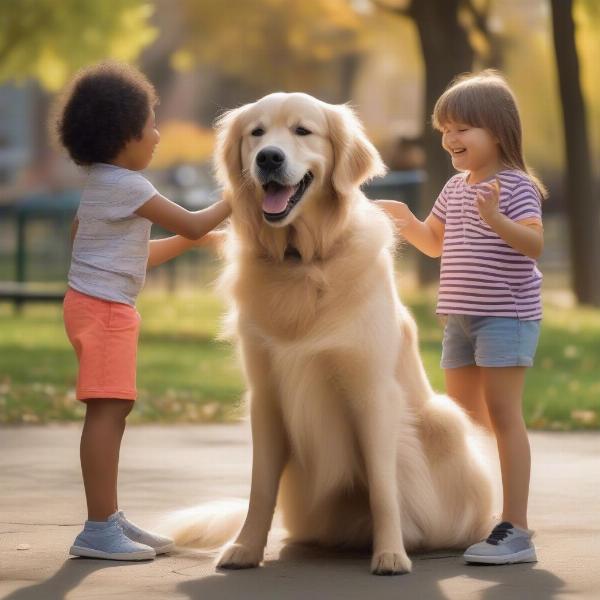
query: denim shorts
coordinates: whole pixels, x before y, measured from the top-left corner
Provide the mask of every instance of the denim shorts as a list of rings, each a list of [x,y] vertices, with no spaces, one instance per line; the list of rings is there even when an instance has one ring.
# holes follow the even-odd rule
[[[441,369],[456,368],[472,365],[483,367],[495,367],[532,366],[540,333],[540,321],[501,317],[460,315],[450,314],[447,318],[444,331],[442,350]]]

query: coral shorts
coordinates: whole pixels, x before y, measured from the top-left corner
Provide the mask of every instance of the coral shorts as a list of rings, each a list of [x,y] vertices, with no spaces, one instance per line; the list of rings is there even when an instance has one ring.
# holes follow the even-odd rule
[[[135,400],[137,395],[136,384],[136,364],[138,339],[141,317],[133,306],[90,296],[69,288],[65,296],[63,305],[65,328],[69,339],[75,350],[79,364],[76,394],[78,400],[85,401],[97,398],[112,399]]]

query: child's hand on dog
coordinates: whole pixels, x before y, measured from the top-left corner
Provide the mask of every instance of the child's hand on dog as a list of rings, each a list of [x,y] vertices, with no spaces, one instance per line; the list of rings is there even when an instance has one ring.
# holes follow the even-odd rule
[[[397,230],[397,231],[402,232],[414,217],[409,207],[404,202],[392,200],[376,200],[375,203],[383,209],[392,219]]]

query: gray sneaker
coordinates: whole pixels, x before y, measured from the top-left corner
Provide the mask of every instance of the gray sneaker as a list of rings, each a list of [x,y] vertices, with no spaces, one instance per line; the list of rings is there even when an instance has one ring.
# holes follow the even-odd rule
[[[509,522],[500,522],[493,530],[487,539],[471,546],[464,552],[464,559],[468,563],[495,564],[493,565],[529,562],[537,562],[535,547],[532,541],[533,532],[514,526]]]
[[[152,547],[133,541],[125,535],[119,523],[115,521],[86,521],[83,531],[77,536],[70,549],[70,555],[83,557],[127,561],[150,560],[155,558],[156,552]]]
[[[118,522],[127,537],[136,542],[152,547],[155,551],[157,555],[171,551],[174,547],[174,541],[171,539],[152,532],[147,531],[141,528],[127,519],[123,511],[118,511],[109,517],[109,520],[114,520]]]

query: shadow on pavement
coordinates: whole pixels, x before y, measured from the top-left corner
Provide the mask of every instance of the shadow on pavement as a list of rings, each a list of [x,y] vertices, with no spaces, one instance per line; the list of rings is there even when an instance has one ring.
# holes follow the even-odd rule
[[[47,580],[12,592],[2,600],[63,600],[70,592],[78,587],[84,579],[96,571],[127,566],[131,567],[132,564],[142,564],[146,561],[138,563],[81,558],[71,558],[66,560],[59,570]]]
[[[465,576],[474,579],[491,584],[480,595],[481,600],[506,600],[506,598],[527,598],[527,600],[550,600],[556,597],[558,593],[564,594],[565,581],[549,571],[545,570],[534,563],[526,563],[524,564],[496,566],[480,565],[463,565]]]
[[[258,569],[232,571],[220,570],[211,575],[191,579],[177,586],[177,591],[187,595],[192,600],[228,600],[241,597],[247,600],[277,598],[289,600],[312,598],[316,599],[373,600],[381,598],[400,598],[430,600],[448,600],[459,597],[478,598],[485,600],[504,600],[508,597],[550,600],[563,588],[563,580],[533,564],[511,565],[498,567],[482,566],[470,566],[463,563],[461,553],[448,552],[413,556],[413,573],[400,576],[380,578],[369,573],[370,554],[366,553],[327,550],[308,546],[288,545],[282,549],[278,560],[267,561]],[[463,587],[465,595],[460,594]]]

